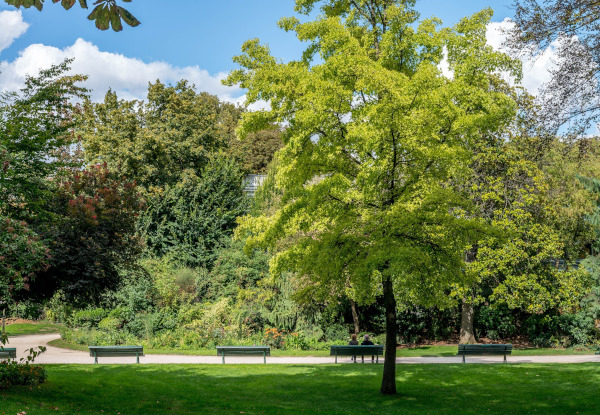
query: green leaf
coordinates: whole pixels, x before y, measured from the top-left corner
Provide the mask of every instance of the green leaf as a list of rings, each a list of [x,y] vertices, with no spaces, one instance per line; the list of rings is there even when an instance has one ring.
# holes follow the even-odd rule
[[[95,21],[96,27],[101,30],[107,30],[109,27],[110,18],[110,14],[109,9],[102,5],[101,8],[98,13],[98,16]]]
[[[67,10],[68,10],[74,5],[76,0],[61,0],[61,5]]]
[[[125,9],[121,7],[118,7],[119,13],[121,17],[129,26],[134,27],[138,26],[140,23],[130,12]]]
[[[79,0],[80,7],[84,9],[87,9],[88,8],[87,4],[87,0]]]
[[[121,18],[118,10],[118,6],[112,5],[110,8],[110,22],[113,30],[116,32],[122,31],[123,27],[121,22]]]
[[[100,5],[95,7],[88,17],[89,20],[96,20],[100,14],[100,11],[103,7],[103,5]]]

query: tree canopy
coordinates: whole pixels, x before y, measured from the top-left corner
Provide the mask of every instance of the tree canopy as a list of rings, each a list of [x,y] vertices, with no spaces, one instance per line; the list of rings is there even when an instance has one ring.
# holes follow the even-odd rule
[[[74,105],[71,100],[85,97],[86,89],[77,86],[77,82],[84,80],[82,76],[65,76],[69,60],[41,71],[37,77],[27,76],[24,86],[20,92],[0,92],[0,182],[0,213],[4,213],[16,218],[32,217],[44,212],[48,194],[48,177],[57,174],[59,167],[66,165],[60,157],[60,151],[73,142],[72,129],[74,125],[73,118]]]
[[[600,119],[600,4],[594,0],[515,0],[515,26],[508,43],[515,49],[529,56],[537,57],[549,49],[554,50],[557,56],[555,60],[556,66],[551,72],[552,78],[543,88],[540,98],[544,109],[541,125],[552,132],[556,132],[567,123],[568,132],[580,133],[585,131]]]
[[[470,144],[493,131],[506,127],[516,112],[513,98],[490,88],[491,77],[498,71],[508,71],[518,77],[520,67],[515,61],[486,45],[485,33],[492,11],[488,9],[463,20],[452,29],[439,29],[439,19],[418,20],[413,1],[372,0],[354,1],[332,1],[297,0],[296,9],[308,13],[318,3],[323,13],[313,21],[302,23],[296,18],[281,19],[279,25],[309,43],[302,60],[279,64],[258,40],[250,40],[243,45],[244,54],[234,59],[242,68],[232,72],[226,82],[247,88],[250,103],[261,99],[271,103],[270,110],[242,114],[241,135],[275,122],[288,124],[283,136],[285,146],[279,153],[278,184],[283,193],[282,208],[271,216],[247,217],[241,222],[241,230],[250,233],[249,244],[269,246],[276,251],[271,270],[294,269],[326,293],[350,289],[353,297],[362,302],[371,302],[376,295],[383,293],[386,312],[386,356],[381,393],[395,393],[396,300],[408,305],[447,302],[446,286],[462,279],[462,253],[482,227],[464,213],[470,206],[448,183],[449,179],[469,175]],[[446,52],[453,77],[445,77],[439,66]]]
[[[221,102],[216,96],[203,92],[198,93],[188,81],[181,81],[172,87],[157,81],[148,87],[147,102],[120,100],[113,91],[108,90],[103,103],[84,102],[78,131],[85,153],[86,162],[91,163],[107,162],[110,168],[118,171],[147,190],[177,183],[186,172],[198,175],[207,163],[211,154],[225,148],[232,137],[234,128],[239,116],[239,111],[234,105]]]

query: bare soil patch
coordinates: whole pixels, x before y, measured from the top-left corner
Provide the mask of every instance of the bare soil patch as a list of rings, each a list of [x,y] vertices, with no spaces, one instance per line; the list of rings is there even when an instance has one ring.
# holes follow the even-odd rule
[[[5,319],[5,323],[6,325],[17,324],[34,324],[38,323],[36,321],[19,318],[7,318]],[[2,320],[0,316],[0,325]]]

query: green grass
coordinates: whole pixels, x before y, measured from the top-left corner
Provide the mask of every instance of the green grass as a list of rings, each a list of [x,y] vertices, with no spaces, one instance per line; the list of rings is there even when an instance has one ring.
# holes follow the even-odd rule
[[[6,326],[6,333],[10,336],[41,334],[54,333],[59,331],[59,326],[54,324],[46,323],[28,323],[26,324],[11,324]]]
[[[230,414],[343,414],[358,413],[381,414],[599,414],[600,365],[592,364],[557,364],[535,365],[531,364],[461,365],[398,365],[397,370],[398,396],[386,397],[378,394],[381,379],[382,365],[304,365],[65,365],[47,366],[49,381],[36,388],[21,387],[0,391],[0,415],[21,413],[34,414]]]

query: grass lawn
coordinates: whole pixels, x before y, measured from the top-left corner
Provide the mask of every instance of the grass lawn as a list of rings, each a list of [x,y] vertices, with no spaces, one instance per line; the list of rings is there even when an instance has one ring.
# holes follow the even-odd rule
[[[54,324],[46,323],[29,323],[25,324],[11,324],[6,326],[6,333],[10,336],[27,335],[40,334],[44,334],[58,332],[60,326]],[[1,325],[0,330],[1,332]]]
[[[397,357],[403,357],[438,356],[456,356],[457,352],[457,345],[453,346],[421,346],[409,348],[402,348],[397,350]],[[546,348],[532,348],[528,349],[513,349],[512,354],[518,356],[549,355],[571,355],[576,354],[585,355],[594,354],[595,350],[558,349]],[[144,349],[145,354],[168,354],[191,355],[216,355],[216,349],[210,349],[205,349],[190,350],[168,349]],[[329,350],[283,350],[271,349],[272,356],[313,356],[318,357],[329,356]],[[57,339],[48,343],[51,346],[75,350],[88,351],[87,345],[79,345],[66,342],[61,339]]]
[[[21,413],[34,414],[270,414],[348,414],[353,413],[390,414],[600,414],[598,394],[600,387],[600,366],[591,364],[425,365],[398,365],[397,371],[398,396],[385,397],[378,394],[382,365],[263,365],[47,365],[49,379],[46,384],[34,388],[22,387],[0,391],[0,415]]]

